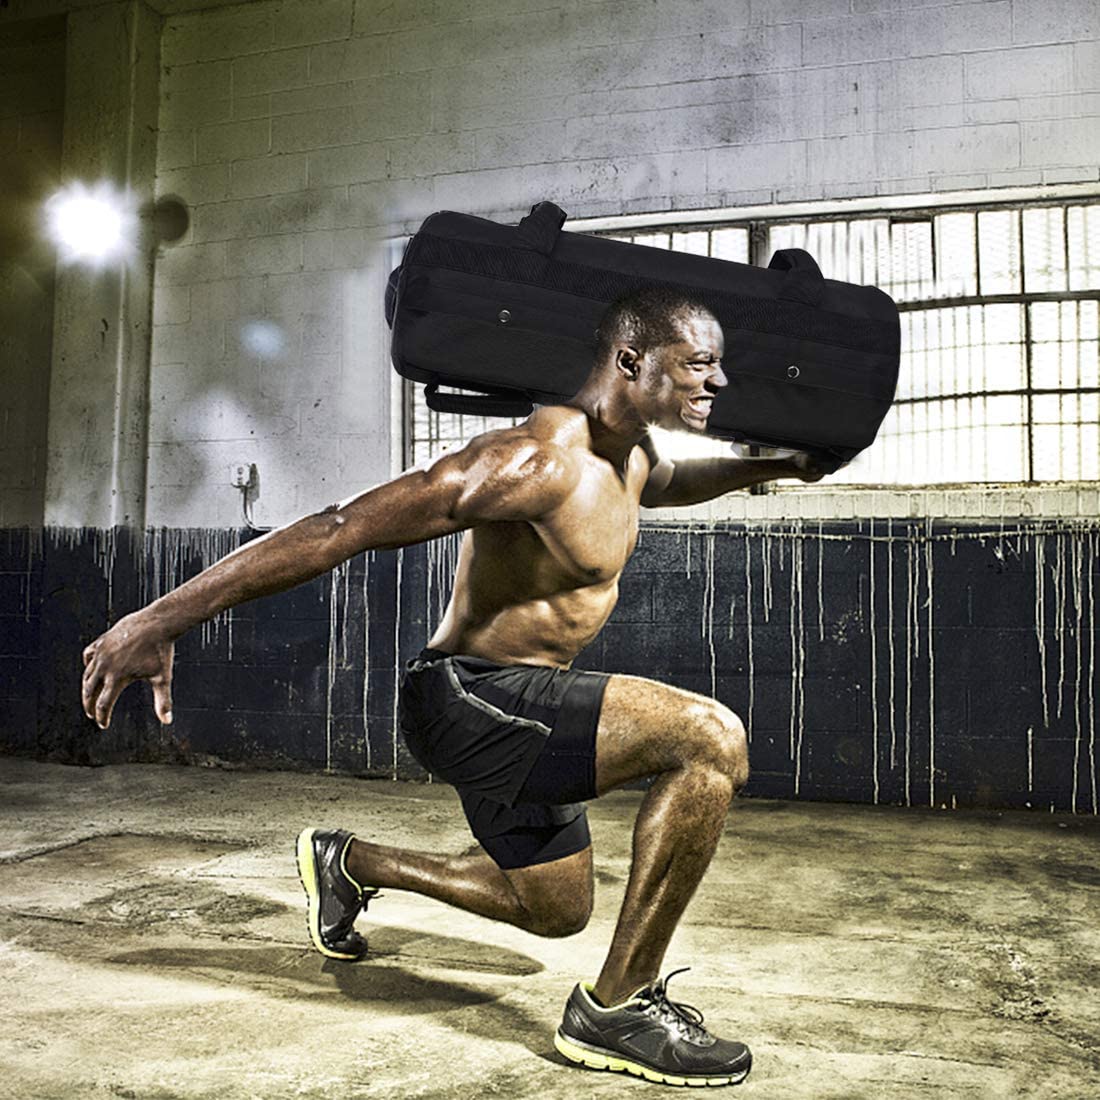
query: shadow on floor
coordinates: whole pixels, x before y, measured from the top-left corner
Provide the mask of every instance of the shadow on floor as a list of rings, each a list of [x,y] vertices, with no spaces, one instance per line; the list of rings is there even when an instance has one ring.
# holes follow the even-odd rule
[[[517,1042],[542,1059],[565,1065],[553,1048],[545,1017],[537,1017],[522,1006],[501,1001],[512,989],[511,984],[492,989],[471,981],[422,974],[394,961],[394,954],[377,951],[359,963],[323,959],[310,948],[298,950],[280,946],[223,945],[215,946],[154,946],[105,954],[100,961],[113,965],[140,968],[161,976],[171,972],[185,972],[188,977],[239,988],[242,984],[264,995],[296,1000],[331,1002],[335,999],[359,1002],[365,1009],[391,1016],[432,1015],[445,1022],[449,1013],[464,1009],[454,1022],[455,1029],[484,1038]],[[517,952],[493,947],[502,964],[494,968],[462,962],[465,952],[471,959],[485,948],[469,940],[427,935],[405,928],[376,929],[371,941],[384,941],[389,949],[414,941],[423,954],[415,965],[429,967],[440,965],[512,976],[530,976],[544,969],[541,964]]]

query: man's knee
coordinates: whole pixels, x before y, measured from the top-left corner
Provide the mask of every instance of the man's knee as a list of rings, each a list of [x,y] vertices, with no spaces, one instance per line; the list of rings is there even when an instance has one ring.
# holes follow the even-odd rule
[[[592,913],[594,894],[592,851],[590,846],[581,851],[554,861],[506,872],[522,911],[522,917],[517,923],[526,930],[540,936],[558,938],[574,935],[585,928]]]
[[[735,794],[747,783],[749,772],[748,745],[746,731],[741,719],[729,708],[714,700],[700,700],[691,713],[693,755],[730,778]]]
[[[537,935],[548,938],[562,938],[574,935],[582,931],[588,924],[592,911],[592,898],[588,897],[563,897],[542,909],[530,912],[527,930]]]

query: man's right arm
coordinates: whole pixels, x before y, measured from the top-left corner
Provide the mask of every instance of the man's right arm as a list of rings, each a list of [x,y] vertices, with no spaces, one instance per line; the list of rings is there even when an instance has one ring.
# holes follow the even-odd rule
[[[563,454],[513,429],[482,435],[461,451],[445,455],[425,469],[416,469],[346,501],[253,540],[138,612],[127,616],[86,648],[83,699],[85,712],[105,729],[118,694],[134,679],[149,679],[153,685],[156,712],[162,721],[171,721],[170,683],[173,641],[194,626],[237,604],[295,587],[367,549],[391,549],[414,544],[486,522],[537,519],[561,502],[576,480],[572,465]]]
[[[400,477],[250,541],[143,610],[158,621],[167,636],[174,638],[222,611],[249,600],[287,590],[320,575],[367,549],[390,549],[416,543],[462,529],[454,511],[454,502],[461,489],[461,473],[454,462],[443,461],[428,469],[410,471]]]

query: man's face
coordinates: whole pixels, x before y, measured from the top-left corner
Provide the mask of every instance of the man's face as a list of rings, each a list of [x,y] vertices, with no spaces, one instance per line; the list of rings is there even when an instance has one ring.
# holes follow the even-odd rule
[[[687,313],[677,320],[681,338],[676,342],[649,349],[638,361],[640,390],[637,408],[650,424],[671,430],[705,431],[714,395],[729,383],[720,365],[724,344],[721,326],[710,313]]]

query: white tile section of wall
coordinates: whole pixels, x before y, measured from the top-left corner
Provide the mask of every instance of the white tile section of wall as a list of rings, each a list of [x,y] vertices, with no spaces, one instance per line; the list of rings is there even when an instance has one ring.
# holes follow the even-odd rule
[[[603,0],[417,0],[383,5],[374,0],[260,0],[169,17],[163,35],[158,188],[184,198],[193,220],[184,240],[161,251],[156,280],[149,522],[215,525],[239,521],[239,494],[224,484],[223,465],[257,460],[264,489],[256,519],[273,524],[392,475],[391,409],[396,377],[388,364],[382,311],[387,239],[414,230],[427,214],[444,207],[514,222],[537,200],[551,197],[577,218],[823,199],[1096,180],[1100,174],[1100,6],[1089,0],[805,0]],[[923,514],[921,510],[1084,514],[1096,496],[1070,487],[1042,491],[952,490],[736,494],[700,508],[700,515],[735,517]],[[250,415],[210,412],[227,395]]]

